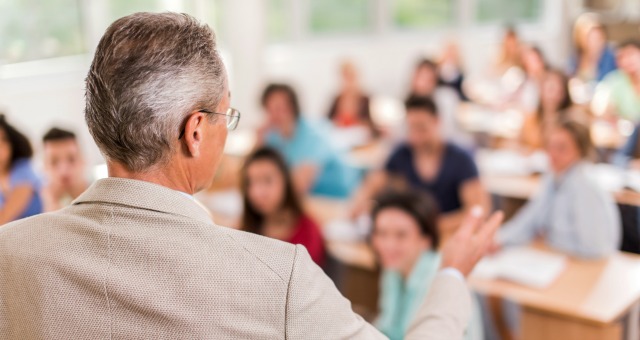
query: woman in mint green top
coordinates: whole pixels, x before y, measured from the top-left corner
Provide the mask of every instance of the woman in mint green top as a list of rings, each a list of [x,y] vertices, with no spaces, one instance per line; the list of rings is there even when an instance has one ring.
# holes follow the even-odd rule
[[[371,242],[383,268],[381,283],[381,294],[379,300],[380,314],[377,321],[377,328],[392,340],[402,340],[405,334],[426,295],[440,267],[440,255],[434,250],[438,248],[439,237],[436,224],[437,218],[437,210],[434,200],[422,193],[410,191],[388,191],[378,197],[372,214],[373,228]],[[472,340],[484,339],[480,312],[477,304],[474,300],[474,311],[465,334],[465,339]]]
[[[640,41],[636,40],[630,40],[620,45],[617,54],[617,61],[619,69],[608,74],[602,81],[601,86],[609,94],[611,106],[615,113],[622,118],[628,119],[636,123],[640,121]]]

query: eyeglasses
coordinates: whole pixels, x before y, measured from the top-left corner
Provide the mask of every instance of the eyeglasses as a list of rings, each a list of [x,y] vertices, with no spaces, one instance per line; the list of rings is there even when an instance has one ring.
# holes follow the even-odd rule
[[[226,126],[229,131],[233,131],[237,128],[241,115],[239,111],[233,108],[229,107],[225,113],[214,112],[207,110],[203,109],[198,111],[203,113],[212,114],[224,115],[226,120]],[[185,132],[185,128],[183,128],[180,134],[178,139],[180,139],[184,136]]]

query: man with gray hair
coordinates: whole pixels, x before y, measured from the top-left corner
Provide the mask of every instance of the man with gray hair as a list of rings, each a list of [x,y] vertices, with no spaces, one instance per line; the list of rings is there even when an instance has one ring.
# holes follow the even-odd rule
[[[224,147],[228,129],[235,129],[241,115],[229,106],[227,78],[211,29],[187,15],[138,13],[117,20],[107,30],[99,44],[86,81],[86,122],[108,165],[109,178],[98,181],[66,209],[0,226],[0,339],[379,339],[384,337],[352,311],[349,303],[311,259],[303,246],[296,246],[215,225],[190,195],[210,185]],[[483,223],[479,211],[474,211],[443,250],[443,271],[432,284],[431,292],[409,332],[408,338],[456,339],[462,336],[469,312],[469,294],[463,280],[489,246],[502,217],[498,214]]]

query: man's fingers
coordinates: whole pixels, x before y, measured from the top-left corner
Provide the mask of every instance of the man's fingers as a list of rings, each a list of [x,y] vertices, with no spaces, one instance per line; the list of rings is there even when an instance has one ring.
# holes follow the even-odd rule
[[[504,216],[503,211],[498,211],[493,213],[487,222],[484,223],[478,232],[476,236],[478,241],[484,246],[489,247],[492,243],[492,241],[496,232],[502,223]]]
[[[478,206],[474,206],[467,215],[464,220],[457,233],[457,235],[461,237],[470,238],[476,231],[481,224],[483,213],[482,207]]]

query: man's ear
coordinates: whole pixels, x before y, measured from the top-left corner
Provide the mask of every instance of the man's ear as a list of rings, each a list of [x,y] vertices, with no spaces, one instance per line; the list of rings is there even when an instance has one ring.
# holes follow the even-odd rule
[[[183,139],[183,143],[185,144],[187,152],[193,157],[199,157],[200,153],[200,149],[204,135],[203,130],[206,118],[202,112],[194,112],[188,119],[185,126],[185,131]]]

